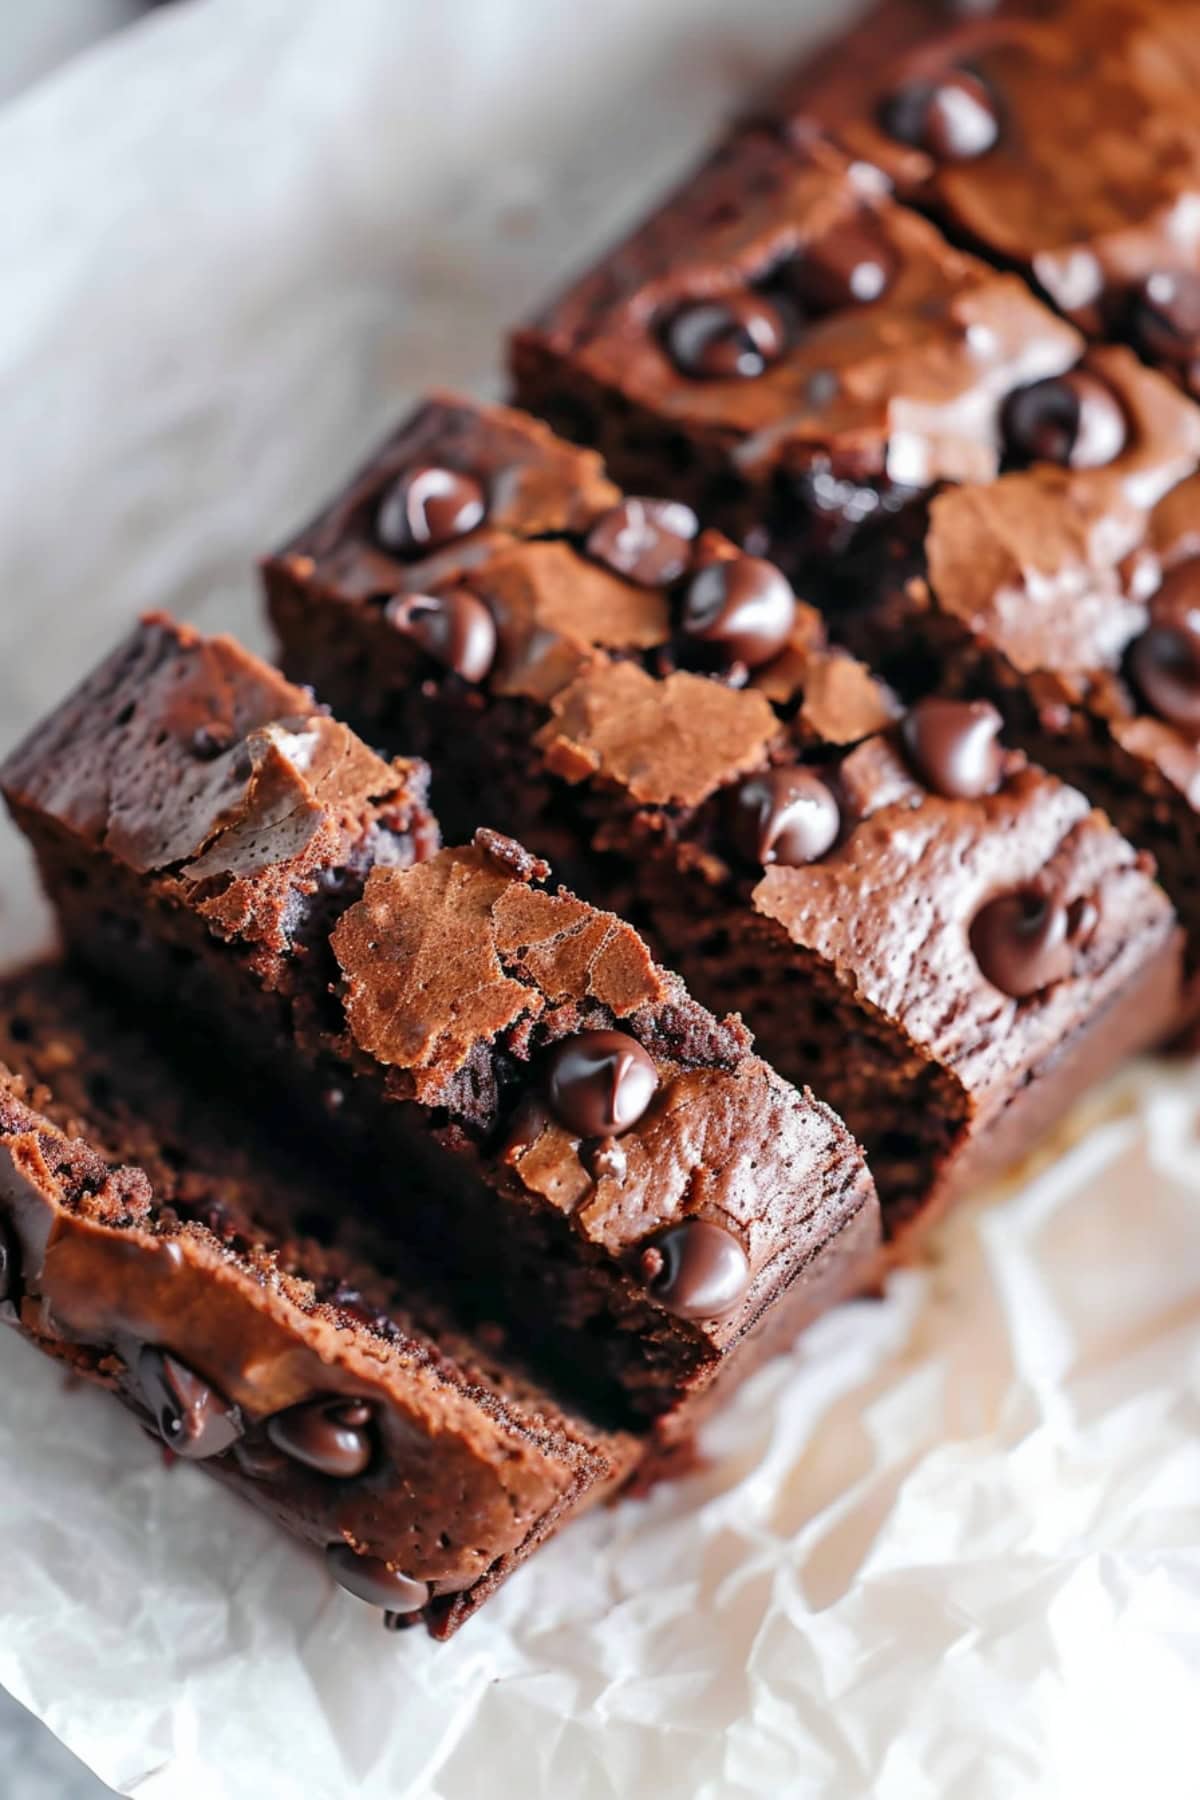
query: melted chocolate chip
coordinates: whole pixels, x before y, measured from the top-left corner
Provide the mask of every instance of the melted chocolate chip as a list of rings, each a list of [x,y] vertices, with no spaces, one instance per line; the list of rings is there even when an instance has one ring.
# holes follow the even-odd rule
[[[411,1614],[423,1607],[429,1599],[429,1585],[394,1570],[382,1558],[356,1554],[348,1544],[339,1542],[327,1547],[326,1558],[331,1574],[345,1589],[368,1604],[396,1614]]]
[[[0,1222],[0,1302],[7,1301],[15,1295],[17,1287],[17,1257],[12,1237],[7,1227]]]
[[[986,701],[957,701],[930,696],[917,703],[904,718],[901,729],[904,744],[915,771],[930,790],[947,798],[975,799],[998,791],[1003,769],[1003,749],[997,738],[1003,721],[997,709]]]
[[[673,315],[666,330],[666,346],[679,371],[697,379],[757,378],[783,353],[788,335],[781,311],[763,297],[746,291],[716,299],[688,302]]]
[[[1124,449],[1127,437],[1125,414],[1110,387],[1086,371],[1076,370],[1017,389],[1009,397],[1003,412],[1003,431],[1009,455],[1023,462],[1043,461],[1074,469],[1098,468],[1112,462]]]
[[[976,916],[970,931],[970,943],[982,973],[993,986],[1013,998],[1025,999],[1066,978],[1071,972],[1074,955],[1067,907],[1059,900],[1029,889],[1003,895],[987,903]]]
[[[649,587],[663,587],[675,581],[687,570],[691,556],[691,543],[700,528],[695,513],[682,502],[630,496],[601,516],[586,537],[587,554],[632,582]]]
[[[433,595],[395,595],[387,604],[384,617],[395,630],[414,641],[426,654],[464,680],[474,683],[484,680],[493,665],[497,646],[497,632],[493,617],[482,601],[463,588]]]
[[[890,284],[894,273],[892,255],[876,235],[860,226],[846,225],[811,244],[789,272],[789,285],[805,311],[818,315],[880,300]]]
[[[738,848],[748,860],[766,866],[798,867],[816,861],[830,849],[838,836],[840,821],[838,805],[829,787],[814,772],[801,767],[776,767],[743,781],[735,793],[733,830]]]
[[[1000,132],[994,103],[982,81],[967,70],[950,70],[937,80],[907,83],[887,98],[881,110],[882,127],[897,140],[923,149],[940,162],[958,162],[976,159],[994,147]]]
[[[476,530],[486,515],[486,496],[482,484],[471,474],[431,464],[421,464],[402,473],[385,491],[378,505],[375,523],[376,537],[385,550],[407,556],[439,547]]]
[[[742,1300],[750,1281],[749,1261],[739,1241],[724,1227],[699,1219],[689,1219],[658,1234],[640,1253],[639,1266],[651,1295],[676,1316],[692,1320],[718,1318],[728,1314]]]
[[[1130,328],[1136,345],[1151,360],[1164,363],[1189,374],[1196,386],[1195,365],[1200,358],[1200,274],[1193,272],[1159,272],[1149,276],[1134,295]]]
[[[692,639],[718,646],[729,661],[739,661],[752,668],[768,662],[786,646],[795,623],[796,601],[789,583],[773,564],[752,556],[740,555],[731,559],[709,563],[694,576],[685,595],[681,624],[683,632]]]
[[[588,1030],[562,1040],[550,1053],[547,1089],[551,1110],[564,1128],[584,1138],[612,1137],[632,1128],[645,1113],[657,1089],[659,1077],[654,1062],[636,1039],[615,1030]]]
[[[243,1434],[240,1410],[172,1355],[150,1346],[144,1346],[138,1358],[137,1373],[142,1395],[164,1442],[174,1454],[187,1459],[202,1459],[222,1454]]]
[[[1151,623],[1130,649],[1130,672],[1146,703],[1162,720],[1188,735],[1200,737],[1200,559],[1184,562],[1169,572],[1150,604]]]
[[[369,1403],[340,1396],[327,1396],[321,1399],[289,1409],[268,1419],[266,1430],[271,1442],[295,1461],[333,1478],[351,1479],[365,1472],[371,1460],[373,1447],[370,1429],[373,1413]]]

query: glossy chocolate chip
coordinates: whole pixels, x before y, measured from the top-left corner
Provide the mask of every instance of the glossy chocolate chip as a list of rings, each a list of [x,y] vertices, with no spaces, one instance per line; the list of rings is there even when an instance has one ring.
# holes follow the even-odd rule
[[[666,331],[666,348],[682,373],[700,379],[755,378],[781,356],[786,344],[786,325],[779,310],[762,296],[746,292],[709,300],[697,300],[684,305],[672,316]]]
[[[834,845],[841,824],[838,805],[829,787],[813,771],[795,766],[774,768],[749,778],[737,789],[734,802],[734,832],[737,846],[747,860],[766,866],[798,867],[816,861]]]
[[[1152,360],[1187,372],[1200,357],[1200,274],[1192,272],[1159,272],[1148,277],[1135,294],[1132,311],[1132,334],[1137,347]]]
[[[327,1563],[334,1578],[349,1592],[368,1604],[396,1614],[412,1614],[425,1605],[430,1597],[428,1585],[394,1570],[382,1558],[357,1554],[347,1543],[334,1543],[326,1549]]]
[[[627,579],[642,586],[655,587],[668,585],[684,574],[690,562],[692,542],[700,528],[694,511],[682,502],[631,496],[601,516],[589,533],[585,544],[588,555]]]
[[[266,1430],[271,1442],[291,1458],[318,1472],[337,1479],[351,1479],[363,1473],[370,1464],[373,1449],[371,1433],[372,1409],[368,1403],[340,1396],[327,1396],[316,1401],[290,1408],[268,1420]]]
[[[810,245],[789,272],[789,285],[806,312],[821,314],[876,301],[884,295],[893,277],[892,256],[876,234],[854,224],[842,226]]]
[[[200,1377],[172,1355],[147,1345],[140,1351],[137,1372],[142,1394],[164,1443],[180,1458],[203,1459],[223,1454],[243,1433],[240,1411]]]
[[[0,1302],[7,1301],[15,1295],[17,1287],[17,1260],[15,1246],[10,1232],[4,1224],[0,1222]]]
[[[659,1077],[654,1062],[636,1038],[614,1030],[588,1030],[562,1040],[550,1052],[546,1090],[553,1114],[565,1128],[583,1138],[608,1138],[629,1130],[645,1113],[657,1089]]]
[[[387,602],[384,614],[390,626],[415,642],[428,656],[464,680],[474,683],[484,680],[493,665],[497,646],[497,633],[494,619],[484,603],[464,588],[433,595],[397,595]]]
[[[739,1304],[749,1284],[750,1270],[747,1255],[735,1237],[724,1227],[699,1219],[689,1219],[658,1234],[640,1253],[639,1267],[651,1295],[676,1316],[692,1320],[723,1317]]]
[[[1003,750],[998,738],[1003,719],[997,709],[988,702],[950,700],[932,696],[918,702],[905,716],[901,729],[905,747],[915,772],[930,790],[948,798],[975,799],[998,791],[1003,769]]]
[[[1127,436],[1125,414],[1110,387],[1086,371],[1077,370],[1020,388],[1010,395],[1004,409],[1002,425],[1008,455],[1023,462],[1048,461],[1072,469],[1098,468],[1111,463],[1125,447]]]
[[[376,536],[384,549],[407,556],[436,548],[472,532],[482,523],[486,513],[486,496],[483,486],[473,475],[433,464],[421,464],[402,473],[385,491],[376,510]]]
[[[685,595],[681,624],[683,632],[690,638],[720,647],[728,661],[740,661],[751,669],[769,661],[787,645],[797,617],[795,595],[785,578],[772,563],[744,554],[731,559],[710,563],[694,576]]]
[[[1181,564],[1169,572],[1151,602],[1149,626],[1130,648],[1130,671],[1145,702],[1159,718],[1190,736],[1200,737],[1200,559]]]
[[[897,140],[923,149],[940,162],[970,161],[993,149],[1000,131],[995,106],[987,89],[980,79],[965,69],[951,70],[935,81],[919,81],[906,84],[887,98],[881,110],[882,127]]]
[[[1013,998],[1025,999],[1066,978],[1071,972],[1074,955],[1067,907],[1059,900],[1029,889],[1002,895],[986,904],[975,917],[970,930],[970,944],[982,973],[993,986]]]

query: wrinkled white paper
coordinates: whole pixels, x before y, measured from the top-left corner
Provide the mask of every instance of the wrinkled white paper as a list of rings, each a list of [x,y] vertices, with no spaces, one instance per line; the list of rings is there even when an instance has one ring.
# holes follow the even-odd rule
[[[388,1635],[303,1552],[193,1468],[171,1469],[105,1396],[64,1392],[61,1373],[11,1336],[0,1338],[0,1680],[110,1783],[145,1800],[343,1800],[349,1795],[726,1800],[765,1795],[884,1800],[1191,1800],[1200,1789],[1194,1726],[1200,1658],[1200,1070],[1150,1065],[1123,1077],[1021,1181],[951,1220],[928,1267],[898,1276],[884,1300],[845,1307],[755,1380],[709,1432],[704,1473],[580,1523],[551,1545],[450,1645]],[[789,1],[613,0],[591,10],[540,0],[211,0],[158,15],[0,113],[0,735],[6,745],[145,607],[157,605],[261,639],[249,563],[338,481],[408,396],[433,380],[496,387],[498,329],[589,253],[682,165],[721,108],[817,18]],[[0,840],[0,948],[24,954],[45,930],[22,851],[8,831]]]

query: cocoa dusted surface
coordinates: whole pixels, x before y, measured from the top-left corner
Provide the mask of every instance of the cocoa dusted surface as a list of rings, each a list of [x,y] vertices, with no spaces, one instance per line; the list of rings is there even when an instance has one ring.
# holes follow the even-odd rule
[[[0,1313],[82,1376],[112,1389],[173,1452],[198,1460],[310,1543],[391,1568],[434,1635],[449,1635],[555,1526],[620,1483],[640,1462],[642,1445],[566,1411],[505,1349],[498,1325],[472,1337],[453,1316],[434,1279],[340,1202],[344,1182],[369,1179],[366,1164],[319,1167],[246,1115],[201,1067],[178,1067],[75,977],[50,964],[6,979],[0,996],[0,1209],[5,1247]]]
[[[47,727],[48,764],[23,749],[6,792],[35,844],[71,948],[109,977],[200,1020],[218,1050],[234,1045],[264,1077],[264,1097],[281,1084],[298,1129],[365,1140],[405,1182],[382,1180],[363,1207],[434,1256],[473,1302],[485,1275],[547,1366],[569,1368],[581,1394],[621,1416],[658,1417],[664,1434],[686,1434],[690,1407],[762,1334],[775,1307],[792,1317],[792,1289],[805,1316],[844,1229],[872,1236],[876,1199],[854,1142],[827,1109],[789,1087],[752,1054],[741,1023],[714,1019],[653,962],[634,930],[539,880],[545,869],[519,845],[484,830],[475,844],[412,863],[382,831],[375,796],[325,866],[297,930],[281,915],[263,957],[225,903],[228,887],[172,867],[145,872],[113,852],[110,821],[49,810],[68,789],[58,768],[93,749],[110,770],[113,792],[129,775],[122,744],[156,793],[178,753],[154,725],[158,694],[138,686],[116,710],[65,702],[69,739],[55,720]],[[610,1138],[582,1139],[546,1105],[549,1052],[582,1032],[625,1031],[654,1065],[655,1086],[643,1113]],[[640,1261],[656,1234],[695,1216],[730,1234],[746,1258],[747,1283],[720,1315],[699,1321],[671,1307]],[[251,874],[273,894],[296,881],[293,806],[256,832]],[[204,854],[240,828],[246,801],[219,819]],[[193,668],[195,639],[175,629],[178,667]],[[142,636],[172,635],[161,619],[142,627]]]

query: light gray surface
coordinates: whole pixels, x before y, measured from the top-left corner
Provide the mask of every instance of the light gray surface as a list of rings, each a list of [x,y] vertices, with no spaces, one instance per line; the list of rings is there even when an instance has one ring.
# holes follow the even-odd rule
[[[5,1770],[0,1786],[6,1800],[104,1800],[112,1791],[101,1783],[49,1732],[0,1688],[0,1769]]]

